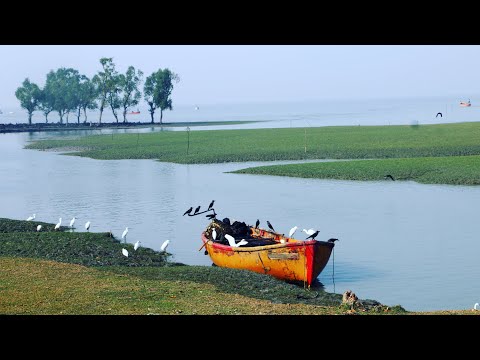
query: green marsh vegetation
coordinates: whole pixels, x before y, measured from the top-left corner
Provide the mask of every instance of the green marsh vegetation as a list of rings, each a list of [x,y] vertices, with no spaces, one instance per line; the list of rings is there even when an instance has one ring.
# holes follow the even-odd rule
[[[357,180],[377,180],[390,173],[396,178],[431,183],[478,185],[480,177],[480,167],[476,155],[480,155],[480,123],[464,123],[409,126],[360,126],[304,128],[196,131],[188,136],[186,131],[164,132],[143,134],[101,135],[84,137],[76,140],[49,140],[28,144],[26,148],[44,150],[76,151],[68,154],[99,159],[156,159],[160,161],[188,164],[259,161],[332,159],[397,159],[397,161],[339,162],[314,164],[284,165],[259,169],[241,170],[237,172],[276,175]],[[281,171],[281,166],[288,167]]]
[[[134,252],[132,244],[124,244],[111,237],[109,233],[100,233],[53,231],[54,224],[4,219],[0,219],[0,313],[5,314],[344,314],[351,308],[341,304],[342,295],[325,292],[321,287],[314,287],[310,290],[278,280],[270,276],[247,271],[207,266],[189,266],[169,261],[169,255],[141,247]],[[363,300],[368,310],[357,312],[368,314],[402,314],[406,311],[399,306],[387,307],[373,300]],[[123,246],[129,250],[130,255],[127,259],[120,253]],[[35,232],[37,224],[42,224],[45,231]]]

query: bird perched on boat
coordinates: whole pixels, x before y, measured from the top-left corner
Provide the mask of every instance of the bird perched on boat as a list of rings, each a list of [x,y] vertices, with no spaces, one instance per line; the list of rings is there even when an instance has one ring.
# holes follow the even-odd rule
[[[165,252],[168,245],[169,245],[170,241],[171,240],[165,240],[162,244],[160,248],[160,252],[161,251]]]
[[[438,112],[436,115],[437,118],[440,114],[440,117],[444,117],[443,116],[441,112]]]
[[[316,231],[312,234],[305,239],[307,239],[312,238],[310,239],[315,239],[315,238],[318,234],[320,231],[318,230]]]
[[[211,209],[212,209],[212,208],[214,204],[215,200],[212,200],[211,203],[210,203],[208,208],[207,211]]]
[[[479,308],[480,304],[479,303],[475,303],[474,306],[473,310],[480,310],[480,309],[477,309],[478,306]]]
[[[212,231],[212,239],[215,240],[216,240],[216,235],[217,237],[216,231],[214,228]]]
[[[90,221],[87,221],[85,224],[85,228],[88,232],[91,224]]]
[[[56,225],[55,224],[54,230],[58,230],[60,227],[62,222],[62,218],[60,216],[59,221]]]
[[[140,241],[138,241],[134,244],[134,248],[135,252],[139,247],[140,245]]]
[[[126,243],[126,238],[126,237],[128,233],[129,229],[127,226],[122,234],[122,239],[124,239]]]
[[[216,214],[209,214],[205,216],[207,217],[207,218],[211,220],[211,219],[215,218]]]
[[[315,231],[315,230],[311,228],[312,229],[305,230],[307,229],[303,229],[302,232],[304,232],[308,235],[312,235]]]
[[[331,239],[327,240],[327,242],[334,243],[336,241],[340,241],[338,239],[334,238],[329,238]]]
[[[200,210],[201,206],[198,206],[195,210],[193,215],[197,214]]]
[[[192,212],[193,208],[194,207],[190,207],[188,210],[187,209],[183,215],[184,217],[186,214],[190,214]]]
[[[267,224],[270,229],[274,232],[276,232],[270,222],[267,220]]]
[[[74,217],[73,217],[70,222],[69,226],[71,227],[69,228],[73,228],[73,226],[75,222],[76,218]]]
[[[125,248],[122,248],[122,254],[126,257],[128,257],[129,253],[128,252]]]
[[[298,226],[294,226],[294,227],[290,229],[289,233],[289,237],[292,237],[294,233],[295,233],[298,228]]]
[[[394,177],[392,175],[388,174],[383,177],[386,179],[392,179],[390,180],[395,181]]]
[[[42,226],[43,225],[39,224],[36,229],[37,233],[38,232],[41,230]]]
[[[237,247],[248,244],[248,241],[247,241],[243,239],[238,243],[236,243],[234,237],[228,234],[225,234],[225,237],[229,243],[230,246],[233,247]]]
[[[36,215],[37,214],[33,214],[33,215],[28,217],[26,220],[26,221],[30,221],[35,219]]]
[[[257,219],[256,223],[255,228],[259,228],[258,227],[260,223],[259,219]]]

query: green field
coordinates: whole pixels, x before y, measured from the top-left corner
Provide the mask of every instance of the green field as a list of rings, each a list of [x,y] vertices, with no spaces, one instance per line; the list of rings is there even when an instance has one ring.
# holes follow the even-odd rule
[[[33,143],[26,146],[31,149],[69,151],[71,155],[91,157],[97,159],[157,159],[161,161],[188,164],[257,161],[321,159],[403,159],[396,162],[358,162],[289,166],[285,171],[270,167],[254,172],[265,174],[343,179],[368,180],[380,179],[389,172],[399,179],[411,179],[427,183],[468,184],[478,184],[480,170],[477,159],[474,155],[480,155],[480,123],[467,123],[409,126],[362,126],[239,130],[191,131],[189,135],[184,131],[141,134],[103,135],[89,136],[74,140],[47,140]],[[189,137],[189,148],[187,152],[188,135]],[[394,175],[392,167],[398,171]],[[446,156],[452,158],[446,161]]]
[[[295,177],[368,181],[369,180],[392,181],[383,177],[387,174],[392,175],[395,180],[412,180],[420,183],[466,185],[480,185],[480,156],[454,156],[450,157],[436,157],[414,158],[391,159],[324,162],[300,164],[277,165],[256,167],[232,171],[235,173],[284,176]]]

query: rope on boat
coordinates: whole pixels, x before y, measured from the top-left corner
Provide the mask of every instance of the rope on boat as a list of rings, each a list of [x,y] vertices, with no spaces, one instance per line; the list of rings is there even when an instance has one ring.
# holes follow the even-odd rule
[[[334,248],[336,247],[333,247],[332,252],[333,250],[333,255],[332,259],[333,261],[332,266],[333,264],[332,269],[332,274],[333,290],[334,294],[336,293],[335,290],[335,280],[334,278],[335,274],[334,270],[335,266],[334,257],[335,252]]]

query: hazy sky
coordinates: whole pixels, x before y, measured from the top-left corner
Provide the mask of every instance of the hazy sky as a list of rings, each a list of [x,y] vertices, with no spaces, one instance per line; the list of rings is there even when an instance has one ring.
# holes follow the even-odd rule
[[[72,67],[91,78],[101,67],[99,61],[100,57],[113,57],[118,71],[125,72],[128,66],[132,65],[149,75],[157,69],[167,67],[179,74],[181,81],[175,85],[172,96],[173,105],[284,101],[296,101],[316,99],[341,99],[409,96],[457,96],[472,97],[480,92],[480,72],[476,70],[480,61],[480,46],[444,45],[440,46],[418,45],[408,46],[402,45],[213,45],[41,45],[0,45],[0,108],[19,105],[14,93],[26,77],[43,87],[47,73],[60,67]]]

